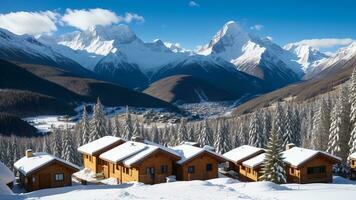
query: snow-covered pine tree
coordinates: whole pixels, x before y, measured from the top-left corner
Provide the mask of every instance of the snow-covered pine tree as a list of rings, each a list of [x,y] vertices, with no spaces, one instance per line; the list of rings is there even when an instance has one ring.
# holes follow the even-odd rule
[[[124,134],[124,139],[128,140],[132,140],[131,139],[133,135],[133,125],[130,112],[128,105],[126,108],[126,112],[124,126],[123,130]]]
[[[73,163],[78,164],[78,160],[79,160],[77,156],[76,151],[75,145],[73,142],[72,133],[71,135],[71,130],[67,127],[65,131],[64,130],[63,139],[62,154],[62,158],[67,161]]]
[[[330,123],[330,113],[329,104],[328,104],[326,99],[322,98],[318,103],[318,107],[316,113],[315,111],[314,117],[312,133],[311,145],[313,149],[324,150],[328,149],[327,148],[327,144],[329,135]]]
[[[283,138],[283,144],[281,145],[285,146],[290,143],[296,143],[295,136],[295,130],[293,130],[294,126],[293,125],[293,112],[291,106],[287,105],[286,111],[285,114],[285,122]]]
[[[107,120],[105,114],[103,106],[101,103],[100,99],[98,97],[97,102],[93,109],[93,114],[92,118],[90,122],[90,127],[89,142],[93,141],[107,135],[106,120]]]
[[[195,131],[195,129],[194,125],[192,125],[188,127],[188,137],[189,139],[187,140],[194,142],[196,141],[196,137],[194,129]]]
[[[119,137],[123,137],[122,132],[122,128],[119,118],[119,116],[115,116],[117,117],[114,117],[113,130],[113,136]]]
[[[205,119],[203,122],[200,134],[199,133],[200,137],[199,142],[202,147],[206,145],[213,146],[214,144],[214,137],[213,132],[210,127],[207,120]]]
[[[214,147],[215,145],[216,152],[222,154],[232,149],[231,144],[231,142],[229,138],[229,134],[227,124],[225,120],[221,120],[218,124],[217,136],[215,142]]]
[[[43,152],[46,152],[50,154],[52,153],[51,146],[48,136],[44,136],[43,138],[42,149]]]
[[[57,157],[62,158],[62,132],[58,129],[53,129],[53,131],[52,136],[53,134],[52,143],[52,154]]]
[[[284,134],[285,128],[284,129],[285,123],[285,117],[283,109],[279,102],[277,102],[274,114],[274,121],[273,125],[278,136],[278,137],[282,138]]]
[[[286,173],[284,168],[285,164],[284,162],[283,153],[282,155],[283,149],[282,142],[277,131],[273,126],[272,128],[269,140],[267,145],[264,162],[263,163],[261,180],[269,181],[280,184],[282,183],[286,183]]]
[[[338,170],[344,170],[344,165],[346,165],[346,161],[349,153],[349,148],[347,144],[348,144],[350,137],[350,105],[348,99],[348,92],[346,87],[342,86],[337,100],[334,106],[333,110],[331,114],[331,123],[327,151],[332,154],[341,157],[343,161],[342,165],[340,165]]]
[[[253,114],[252,113],[250,118],[249,133],[249,139],[248,144],[257,147],[263,147],[265,142],[263,136],[261,124],[262,125],[261,115],[260,117],[261,112],[258,110],[257,112],[256,110]]]
[[[272,124],[271,119],[271,115],[269,111],[267,110],[266,109],[263,113],[262,126],[262,133],[263,139],[265,142],[266,143],[262,146],[265,147],[268,141],[270,131],[271,131]]]
[[[294,140],[295,145],[300,146],[301,144],[301,122],[300,115],[298,109],[294,107],[293,109],[292,122],[293,129],[292,129],[294,133],[293,132],[295,140],[295,142]]]
[[[178,132],[177,134],[178,138],[176,139],[178,139],[177,144],[180,144],[185,141],[189,141],[188,131],[187,130],[186,119],[182,118],[180,121],[180,124],[178,128]]]
[[[143,135],[141,135],[140,126],[137,116],[136,115],[132,128],[132,135],[135,136],[139,136],[143,137]]]
[[[90,126],[89,119],[86,107],[85,105],[83,109],[82,117],[79,123],[79,133],[81,136],[81,145],[87,144],[89,142]]]
[[[160,144],[160,140],[158,128],[157,128],[156,124],[152,127],[151,131],[152,141],[155,143]]]
[[[350,113],[350,122],[351,130],[350,139],[348,143],[350,148],[349,153],[350,154],[356,152],[356,68],[354,68],[351,78],[350,83],[349,96],[350,108],[351,106]]]

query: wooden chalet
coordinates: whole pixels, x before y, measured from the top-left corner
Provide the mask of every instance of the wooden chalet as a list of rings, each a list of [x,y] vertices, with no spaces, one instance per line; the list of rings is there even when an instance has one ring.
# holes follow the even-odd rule
[[[265,153],[263,153],[258,155],[243,162],[240,168],[239,175],[239,179],[242,181],[260,181],[260,178],[262,174],[261,172],[262,166],[262,164],[265,158]]]
[[[83,163],[84,167],[91,170],[97,176],[102,176],[103,171],[104,163],[99,157],[102,153],[114,148],[124,143],[126,141],[122,139],[117,137],[111,136],[105,136],[103,137],[81,146],[77,149],[79,152],[83,154]]]
[[[332,171],[333,165],[337,164],[341,162],[341,158],[335,156],[325,152],[321,151],[308,149],[297,147],[293,147],[283,152],[283,155],[286,165],[287,183],[332,183]]]
[[[356,152],[355,152],[349,156],[349,159],[351,171],[351,177],[349,177],[353,180],[356,180]]]
[[[218,178],[218,164],[223,163],[227,161],[223,156],[216,153],[212,151],[207,149],[194,146],[187,144],[183,144],[172,148],[174,150],[180,155],[181,159],[175,163],[175,174],[178,180],[184,181],[195,180],[206,180],[216,178]]]
[[[245,145],[238,147],[229,151],[222,155],[229,160],[227,169],[232,170],[239,174],[240,170],[244,171],[245,170],[243,165],[241,164],[245,161],[256,156],[265,152],[265,150],[261,148],[254,147],[249,145]]]
[[[106,152],[100,155],[100,159],[104,160],[103,169],[105,178],[117,178],[118,183],[122,183],[135,181],[147,184],[153,184],[166,182],[166,178],[173,175],[173,163],[179,160],[180,156],[175,151],[151,142],[140,140],[129,141]],[[142,142],[135,142],[140,141]]]
[[[50,188],[68,186],[72,185],[72,174],[80,169],[79,167],[69,162],[67,162],[52,155],[43,152],[39,153],[33,153],[32,150],[27,150],[25,156],[14,163],[14,167],[19,173],[19,177],[20,185],[27,191],[32,191],[46,188]]]

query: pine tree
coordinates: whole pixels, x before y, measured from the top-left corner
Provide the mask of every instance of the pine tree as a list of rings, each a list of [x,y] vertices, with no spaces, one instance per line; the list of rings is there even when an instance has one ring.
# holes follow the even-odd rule
[[[153,139],[152,140],[153,142],[159,144],[160,142],[159,132],[157,127],[156,124],[152,127],[152,131],[151,129],[152,133],[151,134]]]
[[[133,135],[133,123],[132,123],[130,111],[128,107],[126,107],[126,112],[124,126],[124,139],[128,140],[132,140],[131,139]]]
[[[299,112],[297,108],[293,108],[292,123],[294,133],[293,134],[295,139],[294,143],[296,144],[294,145],[300,146],[301,144],[301,121]]]
[[[113,131],[113,136],[119,137],[123,138],[122,131],[121,122],[120,124],[119,116],[117,116],[114,118]]]
[[[330,111],[329,106],[326,100],[327,99],[322,98],[318,104],[319,105],[317,111],[318,112],[315,112],[313,124],[312,137],[311,144],[312,142],[312,148],[315,149],[322,150],[326,150],[327,147],[328,135],[330,127]]]
[[[182,118],[180,122],[180,124],[178,128],[178,136],[177,134],[178,138],[176,139],[178,139],[177,144],[181,144],[182,142],[187,141],[189,140],[187,128],[186,124],[186,120]]]
[[[69,130],[68,126],[64,132],[63,139],[62,156],[63,159],[69,162],[77,164],[78,162],[78,157],[77,159],[75,144],[74,146],[73,140],[70,129]]]
[[[43,152],[46,152],[50,154],[52,153],[51,146],[48,136],[44,136],[43,138],[42,149]]]
[[[88,114],[86,108],[86,106],[84,106],[83,111],[82,117],[79,123],[79,132],[81,136],[81,145],[87,144],[89,142],[90,126]]]
[[[207,120],[204,120],[203,123],[201,131],[199,135],[200,135],[199,143],[203,146],[207,145],[212,146],[214,145],[214,138],[213,133],[209,125]]]
[[[297,142],[295,140],[295,130],[293,130],[293,115],[291,107],[288,105],[286,109],[285,116],[285,122],[283,138],[283,144],[281,145],[286,146],[288,144]]]
[[[349,100],[351,109],[350,110],[350,122],[351,130],[350,138],[348,143],[350,148],[349,153],[350,154],[356,152],[356,68],[354,68],[351,78],[350,83],[350,87]]]
[[[272,124],[271,120],[271,116],[269,111],[267,110],[266,109],[263,113],[262,126],[262,131],[263,141],[265,141],[265,144],[263,144],[263,147],[265,147],[267,142],[268,142],[269,132],[270,134]]]
[[[267,147],[263,164],[262,171],[262,176],[260,177],[262,180],[269,181],[280,184],[282,183],[286,183],[286,173],[284,167],[285,166],[282,152],[283,152],[282,142],[278,135],[277,131],[273,126],[271,133]]]
[[[331,114],[331,122],[329,138],[327,151],[330,153],[340,157],[343,159],[343,165],[345,165],[349,153],[349,149],[347,144],[348,144],[350,137],[350,105],[348,101],[347,94],[347,90],[345,86],[341,86],[340,93],[336,103]],[[341,165],[338,170],[343,170],[344,167]]]
[[[282,138],[284,134],[285,128],[284,130],[285,123],[285,119],[283,109],[279,103],[277,102],[275,111],[274,116],[274,125],[273,125],[278,136],[278,137]]]
[[[136,117],[132,127],[132,135],[135,136],[141,136],[143,137],[140,132],[140,125],[137,117]]]
[[[190,127],[189,125],[188,132],[188,140],[194,142],[196,141],[195,130],[194,132],[194,127],[192,124]]]
[[[219,122],[218,125],[217,137],[215,141],[215,148],[218,153],[222,154],[232,149],[229,137],[229,134],[227,124],[225,120],[223,120]]]
[[[103,106],[101,103],[99,98],[98,97],[97,102],[93,109],[93,116],[90,122],[90,127],[89,142],[93,141],[107,135],[106,120],[106,118]]]
[[[251,115],[249,129],[249,142],[248,140],[249,145],[251,145],[257,147],[263,147],[264,145],[264,140],[262,130],[263,132],[261,125],[262,125],[261,120],[260,111],[256,111]]]
[[[52,144],[52,154],[57,157],[62,158],[62,134],[60,130],[58,129],[54,129],[52,135],[53,135]]]

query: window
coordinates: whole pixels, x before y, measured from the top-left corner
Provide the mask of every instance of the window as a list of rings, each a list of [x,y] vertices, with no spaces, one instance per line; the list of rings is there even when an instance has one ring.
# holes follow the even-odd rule
[[[146,170],[148,175],[149,175],[153,176],[155,173],[155,168],[153,167],[148,167]]]
[[[293,174],[294,174],[294,168],[290,168],[290,173]]]
[[[32,182],[35,183],[36,182],[36,178],[34,177],[32,177]]]
[[[195,166],[189,166],[188,169],[188,173],[192,174],[195,173]]]
[[[325,173],[326,171],[326,170],[325,166],[319,166],[315,167],[311,167],[307,168],[307,173],[310,174],[316,174]]]
[[[356,161],[354,159],[352,162],[352,165],[356,165]]]
[[[162,174],[167,173],[168,173],[168,165],[162,165],[161,168],[161,172]]]
[[[59,174],[55,174],[55,181],[63,181],[64,179],[64,174],[62,173],[57,173]]]
[[[124,170],[126,174],[129,174],[129,168],[125,167]]]
[[[249,168],[247,168],[247,173],[251,173],[251,169]]]
[[[115,173],[115,165],[113,163],[112,168],[112,173]]]
[[[206,165],[206,171],[212,171],[213,169],[213,165],[210,163]]]
[[[89,156],[89,161],[92,162],[92,156]]]

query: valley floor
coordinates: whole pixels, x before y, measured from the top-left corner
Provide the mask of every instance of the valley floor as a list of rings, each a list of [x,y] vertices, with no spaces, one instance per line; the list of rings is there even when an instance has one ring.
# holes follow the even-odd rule
[[[144,185],[139,183],[123,184],[114,186],[104,185],[78,185],[70,187],[42,190],[29,193],[6,196],[0,196],[0,200],[21,200],[72,200],[83,199],[87,200],[102,199],[106,200],[137,199],[171,199],[175,200],[180,199],[222,199],[267,200],[271,199],[276,200],[316,200],[314,199],[333,200],[338,199],[342,200],[355,199],[356,195],[356,182],[347,180],[336,176],[333,184],[306,184],[302,185],[296,184],[289,184],[279,185],[269,182],[243,183],[229,178],[222,178],[205,181],[176,182],[153,185]]]

